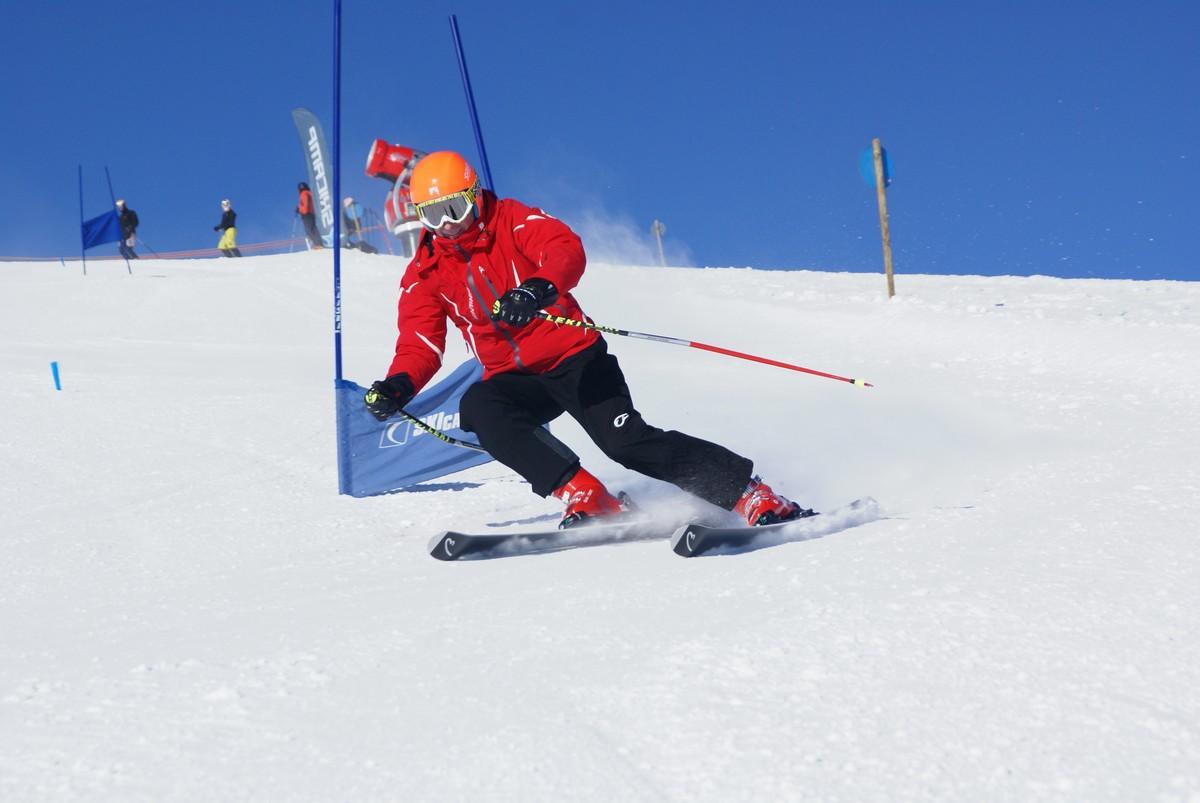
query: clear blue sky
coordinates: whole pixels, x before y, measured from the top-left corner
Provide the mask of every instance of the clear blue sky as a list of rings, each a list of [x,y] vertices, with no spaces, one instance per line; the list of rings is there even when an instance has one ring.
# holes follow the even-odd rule
[[[500,192],[544,207],[570,223],[588,213],[626,225],[647,240],[654,217],[667,223],[667,243],[696,265],[879,270],[881,261],[875,196],[858,174],[858,156],[877,135],[893,158],[896,179],[888,194],[897,272],[1200,279],[1195,243],[1200,217],[1200,7],[1193,1],[1125,3],[752,3],[395,2],[344,0],[342,148],[343,192],[379,208],[388,187],[362,173],[368,146],[376,136],[425,150],[449,148],[476,156],[448,25],[449,13],[458,15],[495,182]],[[156,251],[212,247],[221,197],[233,198],[244,244],[291,235],[296,185],[306,174],[289,110],[307,105],[332,129],[331,2],[100,3],[72,1],[10,4],[0,33],[2,174],[0,255],[65,256],[78,253],[76,164],[84,164],[87,216],[109,208],[103,167],[142,219],[141,236]]]

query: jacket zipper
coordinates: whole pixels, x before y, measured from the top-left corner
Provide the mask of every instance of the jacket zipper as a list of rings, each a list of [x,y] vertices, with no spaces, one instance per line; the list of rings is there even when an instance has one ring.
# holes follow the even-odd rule
[[[511,336],[501,328],[497,322],[491,318],[489,312],[492,306],[485,302],[475,282],[469,255],[462,247],[456,243],[455,247],[463,258],[466,265],[466,282],[468,289],[479,304],[481,311],[487,318],[492,327],[502,336],[512,349],[515,364],[521,371],[529,371],[521,360],[519,346]],[[485,273],[484,279],[496,300],[499,296],[491,282],[487,278]]]

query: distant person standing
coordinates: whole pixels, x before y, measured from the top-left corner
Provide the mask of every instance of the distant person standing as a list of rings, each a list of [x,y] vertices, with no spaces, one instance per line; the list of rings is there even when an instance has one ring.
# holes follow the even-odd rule
[[[126,259],[137,259],[138,255],[133,250],[136,244],[136,230],[139,224],[139,219],[135,211],[128,207],[123,199],[119,199],[114,203],[118,212],[121,234],[121,242],[119,248],[120,255]]]
[[[361,232],[360,215],[361,217],[361,209],[352,197],[346,197],[343,201],[343,209],[342,216],[344,232],[347,240],[352,241],[357,239]]]
[[[365,253],[377,253],[377,249],[363,238],[363,229],[362,225],[363,209],[352,197],[346,197],[343,201],[342,221],[343,225],[343,243],[345,248],[355,248],[361,250]]]
[[[317,226],[312,192],[306,183],[302,182],[298,184],[299,200],[296,211],[301,217],[305,230],[310,250],[323,248],[323,244]]]
[[[236,213],[232,208],[230,199],[221,200],[222,216],[220,223],[214,227],[214,231],[222,231],[223,233],[217,247],[225,257],[238,257],[242,256],[236,245]]]

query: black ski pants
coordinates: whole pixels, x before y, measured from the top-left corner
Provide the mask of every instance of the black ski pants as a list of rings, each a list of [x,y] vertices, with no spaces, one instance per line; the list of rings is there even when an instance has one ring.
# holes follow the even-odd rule
[[[615,355],[609,354],[604,339],[547,372],[540,374],[504,373],[471,385],[460,402],[461,427],[477,435],[481,444],[493,457],[525,478],[537,495],[546,496],[569,480],[581,464],[577,454],[542,427],[565,412],[574,417],[607,456],[627,468],[673,484],[720,507],[731,510],[752,477],[753,462],[721,446],[677,431],[664,431],[646,423],[634,407],[628,387]]]

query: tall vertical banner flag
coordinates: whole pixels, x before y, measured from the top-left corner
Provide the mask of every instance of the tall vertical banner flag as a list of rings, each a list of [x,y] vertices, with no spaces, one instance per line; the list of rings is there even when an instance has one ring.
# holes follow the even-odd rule
[[[332,180],[332,164],[322,128],[315,115],[307,108],[299,107],[292,110],[292,114],[306,162],[309,180],[308,184],[313,193],[316,210],[316,220],[320,235],[327,245],[332,244],[332,232],[335,222],[335,201]]]

